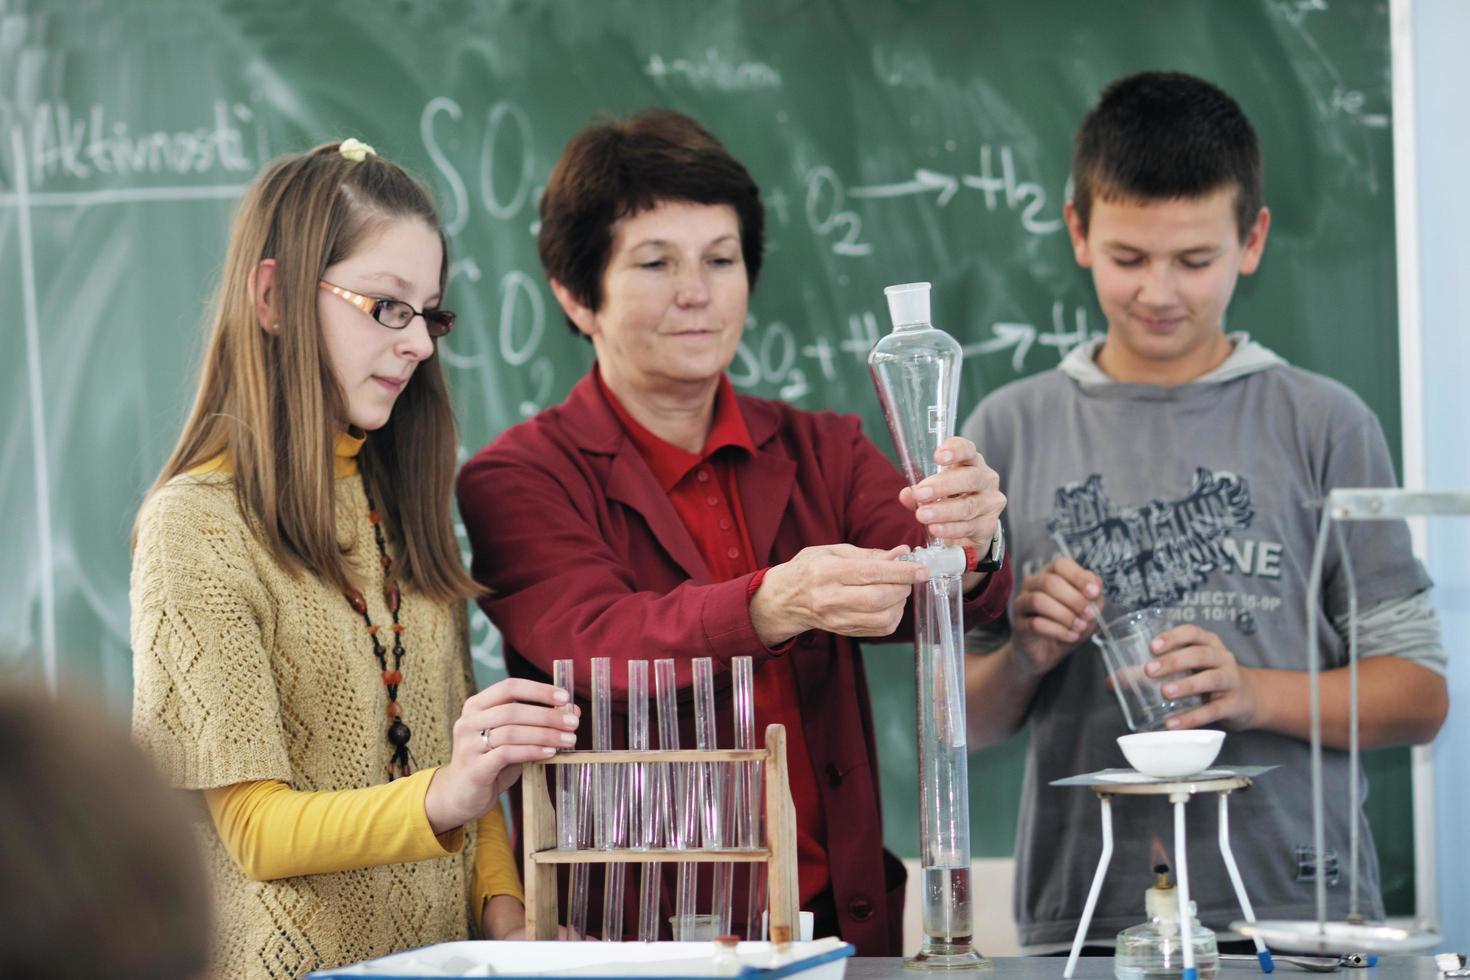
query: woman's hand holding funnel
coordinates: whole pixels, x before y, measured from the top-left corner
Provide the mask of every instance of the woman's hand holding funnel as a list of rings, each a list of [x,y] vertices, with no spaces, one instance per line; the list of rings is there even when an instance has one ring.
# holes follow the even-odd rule
[[[936,450],[935,461],[943,468],[912,488],[906,487],[900,493],[900,502],[916,512],[916,517],[932,538],[957,546],[970,547],[982,552],[989,548],[1007,499],[1000,490],[998,474],[988,466],[974,444],[967,439],[956,436],[946,439]]]

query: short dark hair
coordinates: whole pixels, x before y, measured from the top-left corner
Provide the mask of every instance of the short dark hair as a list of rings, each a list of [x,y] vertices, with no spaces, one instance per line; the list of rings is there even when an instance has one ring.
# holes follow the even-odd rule
[[[1227,186],[1236,188],[1236,219],[1242,241],[1264,203],[1263,163],[1257,135],[1241,108],[1227,93],[1205,80],[1180,72],[1141,72],[1109,83],[1076,133],[1073,169],[1073,204],[1084,233],[1088,228],[1093,200],[1164,200],[1203,197]]]
[[[708,131],[687,115],[668,109],[651,109],[625,119],[610,119],[589,124],[569,141],[553,169],[540,200],[539,256],[547,275],[564,285],[580,303],[594,310],[602,305],[602,279],[612,249],[612,227],[616,221],[670,201],[730,205],[737,214],[749,287],[754,289],[762,261],[764,216],[759,187],[744,166]]]

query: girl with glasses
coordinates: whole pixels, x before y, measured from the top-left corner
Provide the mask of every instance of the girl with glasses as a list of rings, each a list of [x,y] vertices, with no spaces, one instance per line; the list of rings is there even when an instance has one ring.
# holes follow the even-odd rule
[[[252,183],[234,223],[197,393],[181,437],[141,508],[135,527],[131,597],[135,687],[132,730],[174,785],[200,793],[200,833],[214,880],[217,930],[214,969],[222,975],[284,977],[469,935],[512,939],[524,925],[520,889],[497,801],[524,763],[572,742],[578,714],[554,686],[515,678],[476,693],[468,654],[465,600],[482,591],[463,570],[448,509],[457,435],[435,345],[454,323],[442,304],[447,265],[445,235],[428,192],[406,172],[353,140],[274,161]]]

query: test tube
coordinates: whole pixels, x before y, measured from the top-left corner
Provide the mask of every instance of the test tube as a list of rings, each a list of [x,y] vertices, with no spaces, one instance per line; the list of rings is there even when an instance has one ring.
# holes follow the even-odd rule
[[[556,809],[558,850],[575,850],[577,846],[576,766],[556,766]],[[569,697],[574,696],[574,661],[570,659],[559,659],[554,662],[553,684],[567,692]]]
[[[691,776],[688,763],[669,763],[662,768],[665,838],[671,848],[690,849],[697,844],[697,809],[694,803],[695,781]],[[676,681],[676,665],[674,659],[659,659],[654,662],[660,749],[680,749]],[[679,862],[676,890],[676,922],[688,922],[694,913],[696,889],[696,865],[691,862]],[[673,938],[678,941],[681,937],[676,933]]]
[[[587,766],[556,766],[558,849],[575,850],[590,845],[590,812],[588,804]],[[568,909],[567,923],[576,938],[585,937],[589,867],[584,864],[573,864],[569,872]],[[553,683],[574,696],[574,662],[571,658],[554,661]]]
[[[701,788],[704,842],[705,848],[721,848],[725,846],[725,825],[724,820],[725,796],[722,776],[726,768],[716,763],[698,763],[698,778]],[[712,750],[718,747],[713,681],[713,663],[711,657],[693,659],[696,733],[696,747],[701,750]],[[729,933],[730,910],[732,902],[730,866],[728,862],[716,862],[713,871],[712,913],[718,917],[717,935]]]
[[[580,940],[587,939],[587,913],[590,871],[590,865],[586,863],[577,863],[572,865],[569,884],[569,909],[568,927],[573,937]],[[577,818],[576,845],[578,849],[588,849],[593,843],[591,798],[592,766],[578,765],[576,769]]]
[[[737,770],[735,815],[737,821],[736,840],[740,847],[753,848],[761,846],[763,804],[761,763],[753,761],[739,764]],[[735,749],[755,749],[754,720],[753,661],[749,655],[732,658]],[[749,940],[759,939],[758,924],[764,908],[765,864],[757,862],[749,864],[745,937]]]
[[[600,850],[617,848],[620,823],[618,819],[619,797],[616,775],[621,767],[597,764],[594,782],[594,829],[595,847]],[[611,661],[605,658],[592,658],[593,748],[598,751],[611,751]],[[621,937],[623,878],[621,865],[604,864],[604,895],[602,925],[602,939],[617,942]]]
[[[628,689],[628,749],[635,751],[647,751],[650,747],[649,731],[648,660],[633,660],[628,663],[627,685]],[[645,849],[649,846],[649,833],[648,818],[652,809],[648,806],[645,764],[635,763],[629,767],[631,776],[627,796],[629,843],[631,847]]]
[[[631,848],[646,849],[653,845],[653,813],[657,802],[650,786],[649,771],[646,764],[634,763],[629,768],[631,777],[628,796],[629,841]],[[649,725],[648,660],[633,660],[628,663],[628,749],[635,751],[646,751],[650,748]],[[651,942],[657,939],[658,890],[656,865],[646,861],[641,867],[638,930],[639,941]]]

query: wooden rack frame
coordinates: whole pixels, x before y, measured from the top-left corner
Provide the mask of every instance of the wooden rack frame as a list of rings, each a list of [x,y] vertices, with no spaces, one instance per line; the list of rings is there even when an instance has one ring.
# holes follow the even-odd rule
[[[797,891],[795,815],[788,780],[785,728],[780,723],[767,726],[764,749],[736,750],[579,751],[562,753],[543,761],[526,763],[523,768],[523,839],[527,939],[550,940],[558,936],[557,865],[582,863],[596,864],[722,862],[767,863],[770,935],[774,941],[795,937],[799,900]],[[555,817],[545,772],[550,766],[678,762],[764,762],[766,847],[750,848],[559,850],[557,844]]]

